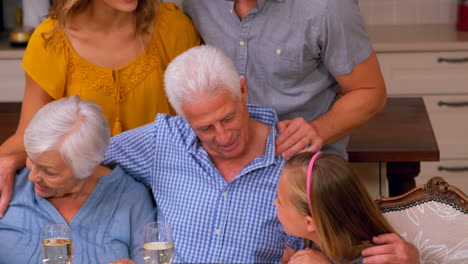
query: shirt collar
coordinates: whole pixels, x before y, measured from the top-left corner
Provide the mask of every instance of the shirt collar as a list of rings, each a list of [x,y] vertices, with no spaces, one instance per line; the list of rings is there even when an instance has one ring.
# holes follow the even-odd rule
[[[256,12],[259,10],[261,10],[264,6],[266,1],[277,2],[283,2],[286,0],[257,0],[257,4],[256,7],[254,7],[253,11]],[[236,0],[225,0],[225,1],[229,2],[233,2]],[[235,3],[231,4],[234,5],[234,4]]]
[[[268,107],[258,105],[246,104],[249,114],[250,118],[267,125],[271,127],[271,130],[268,136],[266,150],[264,157],[272,162],[273,162],[275,153],[275,147],[274,140],[278,137],[279,133],[275,125],[279,122],[278,117],[274,110]],[[190,132],[186,136],[187,150],[188,152],[196,155],[199,148],[202,148],[194,131],[190,127]]]

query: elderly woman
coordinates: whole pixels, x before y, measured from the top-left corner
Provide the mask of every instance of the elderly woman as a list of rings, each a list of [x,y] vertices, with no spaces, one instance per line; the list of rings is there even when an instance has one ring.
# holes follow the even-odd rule
[[[3,219],[0,219],[0,263],[41,263],[41,229],[48,224],[68,224],[71,230],[73,245],[73,263],[108,263],[123,259],[131,259],[137,263],[144,263],[141,251],[144,224],[154,220],[155,212],[150,193],[144,186],[126,175],[120,167],[110,169],[100,165],[109,142],[110,134],[106,119],[101,113],[100,107],[91,102],[81,101],[77,95],[55,101],[45,106],[35,115],[25,132],[24,141],[28,156],[26,169],[22,170],[17,177],[12,201]]]

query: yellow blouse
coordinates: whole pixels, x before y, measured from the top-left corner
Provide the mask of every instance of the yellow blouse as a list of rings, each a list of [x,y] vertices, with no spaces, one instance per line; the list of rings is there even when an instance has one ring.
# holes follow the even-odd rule
[[[157,113],[167,113],[174,114],[163,88],[163,74],[169,62],[179,54],[192,47],[200,44],[200,38],[191,22],[173,3],[160,3],[155,22],[155,26],[152,38],[146,50],[134,60],[127,65],[117,69],[104,68],[88,62],[75,52],[62,30],[56,41],[45,47],[42,33],[51,31],[56,26],[56,20],[49,18],[37,27],[30,40],[23,58],[22,66],[28,75],[55,100],[77,94],[83,99],[90,99],[102,107],[103,113],[107,118],[113,135],[152,122]]]

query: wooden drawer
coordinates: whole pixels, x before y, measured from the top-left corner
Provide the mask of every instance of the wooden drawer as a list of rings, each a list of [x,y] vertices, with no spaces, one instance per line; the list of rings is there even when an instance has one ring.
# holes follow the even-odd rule
[[[468,93],[468,51],[464,52],[448,52],[394,53],[381,53],[377,54],[386,83],[389,95],[411,95],[434,94]],[[458,62],[446,62],[444,59],[458,60]],[[467,59],[460,63],[461,59]]]
[[[427,109],[440,151],[440,156],[441,160],[454,159],[468,159],[468,95],[461,96],[423,96],[424,101]],[[450,106],[455,103],[460,105]]]
[[[21,60],[17,59],[13,59],[11,60],[0,60],[0,102],[20,102],[22,101],[25,85],[25,80],[23,68],[21,66]]]
[[[455,160],[436,162],[421,162],[421,171],[420,175],[415,178],[417,185],[424,184],[431,178],[435,176],[439,176],[444,178],[449,184],[455,186],[461,190],[466,194],[468,194],[468,159],[464,160]]]

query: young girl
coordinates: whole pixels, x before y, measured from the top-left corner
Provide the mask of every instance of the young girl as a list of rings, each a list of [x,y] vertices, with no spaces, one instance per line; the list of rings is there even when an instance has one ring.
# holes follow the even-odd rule
[[[277,215],[287,234],[305,239],[306,247],[316,250],[300,250],[289,260],[293,263],[315,261],[312,263],[361,263],[362,258],[360,253],[365,248],[372,246],[372,237],[380,234],[395,232],[385,219],[371,198],[364,186],[349,165],[347,161],[336,155],[324,153],[309,153],[298,154],[285,163],[278,187],[278,196],[274,203],[277,208]]]

